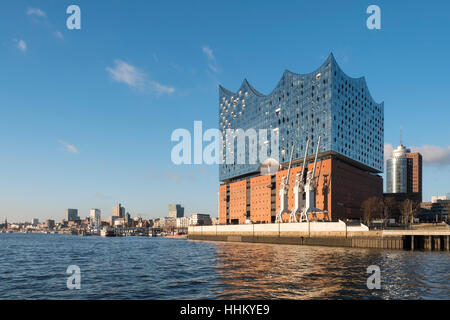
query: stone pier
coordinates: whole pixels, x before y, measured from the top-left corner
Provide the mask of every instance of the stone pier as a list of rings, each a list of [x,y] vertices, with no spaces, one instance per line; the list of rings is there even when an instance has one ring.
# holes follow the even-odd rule
[[[443,250],[450,251],[450,229],[438,230],[391,230],[369,231],[365,225],[351,227],[340,221],[332,223],[319,222],[301,223],[263,224],[233,225],[224,225],[189,227],[188,236],[190,240],[224,241],[239,242],[286,244],[301,245],[310,245],[344,247],[362,248],[395,249],[438,251]]]

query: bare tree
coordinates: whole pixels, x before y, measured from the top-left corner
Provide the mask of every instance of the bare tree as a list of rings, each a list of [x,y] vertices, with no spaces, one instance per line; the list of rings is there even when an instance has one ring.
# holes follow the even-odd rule
[[[403,218],[403,223],[409,223],[409,224],[413,222],[413,218],[417,216],[419,212],[419,209],[420,205],[416,202],[409,199],[406,199],[401,203],[400,208],[401,213]]]
[[[388,219],[394,216],[394,209],[398,207],[398,204],[394,197],[387,197],[384,202],[384,219]]]
[[[400,205],[400,210],[402,217],[402,223],[405,224],[408,222],[411,209],[411,204],[409,199],[405,199]]]
[[[362,208],[364,215],[364,222],[369,223],[372,218],[377,217],[381,217],[383,214],[384,204],[382,199],[378,197],[371,197],[367,199],[362,203]]]

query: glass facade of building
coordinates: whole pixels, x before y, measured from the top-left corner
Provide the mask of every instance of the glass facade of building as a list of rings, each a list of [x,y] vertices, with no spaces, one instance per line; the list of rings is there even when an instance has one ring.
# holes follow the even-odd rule
[[[386,193],[404,193],[408,192],[408,160],[406,154],[410,152],[410,150],[405,148],[402,144],[393,151],[392,158],[386,161]]]
[[[370,171],[383,172],[384,116],[384,103],[376,103],[371,97],[364,78],[352,78],[343,73],[331,54],[320,68],[308,74],[296,74],[286,70],[276,88],[266,96],[257,91],[245,80],[236,93],[219,86],[219,126],[223,136],[223,160],[219,168],[220,180],[222,181],[257,172],[263,159],[259,158],[257,163],[250,163],[248,153],[251,140],[246,138],[245,149],[238,149],[238,144],[226,139],[227,129],[255,129],[258,133],[259,129],[278,130],[272,133],[278,136],[279,145],[274,144],[269,147],[269,157],[271,148],[278,148],[279,160],[281,164],[289,161],[291,146],[294,145],[293,160],[303,159],[307,140],[310,139],[308,157],[315,153],[318,136],[322,137],[319,153],[333,152],[362,164]],[[245,164],[229,163],[225,161],[227,152],[231,152],[235,157],[245,151]],[[271,141],[270,130],[267,141]]]

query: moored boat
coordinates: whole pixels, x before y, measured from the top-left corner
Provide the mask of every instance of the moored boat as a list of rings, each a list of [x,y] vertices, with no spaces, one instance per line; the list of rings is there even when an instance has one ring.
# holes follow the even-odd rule
[[[106,227],[101,230],[101,236],[104,237],[111,237],[115,236],[114,230],[113,229],[109,227]]]

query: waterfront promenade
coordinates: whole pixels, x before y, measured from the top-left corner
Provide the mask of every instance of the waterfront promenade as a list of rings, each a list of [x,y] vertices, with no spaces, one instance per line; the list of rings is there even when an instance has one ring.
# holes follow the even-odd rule
[[[195,240],[228,241],[241,242],[268,243],[280,244],[311,245],[363,248],[423,250],[450,251],[450,227],[407,230],[371,230],[366,226],[362,224],[358,226],[350,226],[340,220],[339,222],[321,222],[265,224],[230,225],[202,226],[191,226],[188,230],[188,239]]]

